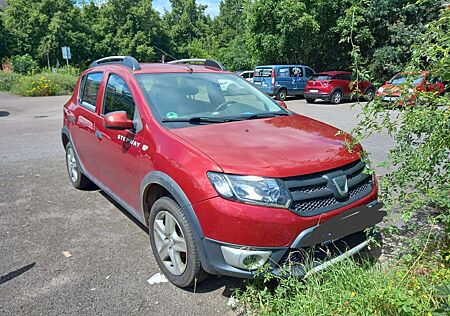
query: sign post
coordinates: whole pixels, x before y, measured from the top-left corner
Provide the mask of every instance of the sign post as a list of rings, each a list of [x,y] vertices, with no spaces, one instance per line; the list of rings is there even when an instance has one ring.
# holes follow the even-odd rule
[[[71,56],[70,47],[65,46],[60,49],[62,49],[62,53],[63,59],[66,59],[67,67],[69,64],[69,59],[71,59]]]

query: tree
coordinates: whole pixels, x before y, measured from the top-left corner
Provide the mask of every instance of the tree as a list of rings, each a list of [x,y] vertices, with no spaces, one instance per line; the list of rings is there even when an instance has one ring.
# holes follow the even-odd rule
[[[194,39],[198,39],[202,41],[206,38],[207,30],[211,24],[211,20],[203,14],[207,6],[203,5],[197,5],[195,0],[170,0],[172,8],[171,12],[166,12],[163,17],[164,25],[165,29],[167,29],[171,40],[172,51],[180,57],[189,57],[189,45]]]
[[[315,50],[312,44],[313,40],[320,28],[318,23],[314,16],[309,12],[307,7],[303,1],[277,0],[255,0],[250,7],[249,18],[250,43],[255,63],[259,64],[270,63],[293,63],[304,62],[308,63],[313,57]]]
[[[141,0],[111,0],[99,7],[97,12],[91,6],[86,13],[95,16],[95,22],[91,27],[97,34],[98,41],[95,44],[96,57],[111,55],[131,55],[142,61],[154,61],[158,58],[152,45],[163,46],[166,38],[164,32],[161,31],[161,21],[159,16],[152,6],[151,1]]]

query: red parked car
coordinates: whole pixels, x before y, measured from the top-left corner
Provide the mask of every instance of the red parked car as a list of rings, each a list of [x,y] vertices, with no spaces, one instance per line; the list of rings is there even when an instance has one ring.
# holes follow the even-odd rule
[[[208,60],[185,60],[167,64],[141,64],[131,57],[107,57],[94,62],[80,76],[71,99],[65,104],[62,136],[70,182],[77,188],[82,189],[96,184],[148,228],[152,251],[160,268],[170,281],[180,287],[192,286],[210,274],[252,278],[257,268],[267,263],[273,267],[273,273],[280,273],[280,267],[292,262],[292,273],[303,275],[309,271],[305,265],[305,253],[314,255],[313,272],[325,268],[328,260],[339,261],[366,248],[369,243],[365,229],[381,221],[384,215],[377,200],[377,185],[375,176],[364,173],[365,166],[359,155],[360,147],[351,152],[342,144],[348,135],[338,134],[336,128],[289,111],[245,80],[225,70],[219,63]]]
[[[383,102],[396,103],[400,105],[404,102],[400,98],[403,91],[401,86],[407,84],[410,80],[410,87],[407,92],[406,101],[409,104],[413,104],[416,97],[416,92],[424,92],[437,93],[442,96],[445,92],[445,86],[439,78],[432,77],[430,73],[426,71],[419,73],[414,73],[402,72],[395,75],[388,81],[386,81],[384,85],[379,88],[376,94],[377,98],[380,98]]]
[[[344,99],[350,99],[357,88],[357,86],[352,84],[354,81],[351,76],[351,72],[339,71],[328,71],[314,74],[309,80],[306,85],[304,95],[308,103],[312,103],[317,99],[328,101],[334,104],[339,104]],[[375,89],[374,85],[367,81],[360,81],[358,84],[358,88],[363,94],[368,101],[372,100],[375,94]]]

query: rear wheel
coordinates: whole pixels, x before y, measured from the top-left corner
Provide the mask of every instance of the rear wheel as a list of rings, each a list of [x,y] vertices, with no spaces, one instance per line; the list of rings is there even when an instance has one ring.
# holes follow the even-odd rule
[[[149,226],[149,234],[153,253],[160,268],[168,280],[175,285],[182,288],[192,286],[196,283],[204,279],[209,275],[203,270],[199,256],[199,249],[193,231],[185,214],[177,203],[169,197],[162,197],[155,202],[150,211]]]
[[[286,99],[287,95],[287,90],[283,88],[281,88],[278,92],[276,96],[276,99],[279,100],[284,101]]]
[[[66,146],[66,164],[70,180],[73,186],[78,189],[86,189],[95,187],[95,185],[82,173],[80,169],[79,162],[75,154],[75,152],[70,142],[68,142]]]
[[[342,92],[340,90],[336,90],[332,95],[330,101],[333,104],[339,104],[342,100]]]
[[[313,98],[306,98],[306,102],[309,103],[314,103],[315,101],[315,99]]]

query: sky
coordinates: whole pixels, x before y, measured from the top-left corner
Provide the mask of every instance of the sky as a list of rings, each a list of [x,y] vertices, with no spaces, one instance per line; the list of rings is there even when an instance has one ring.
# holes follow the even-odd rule
[[[219,11],[219,4],[220,0],[196,0],[197,4],[203,4],[208,5],[208,7],[205,11],[206,14],[211,16],[214,17],[218,15]],[[170,10],[170,4],[169,0],[153,0],[153,7],[158,11],[162,13],[166,8],[169,12]]]

